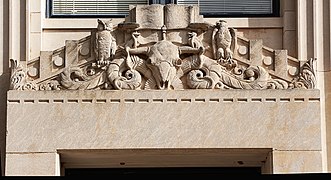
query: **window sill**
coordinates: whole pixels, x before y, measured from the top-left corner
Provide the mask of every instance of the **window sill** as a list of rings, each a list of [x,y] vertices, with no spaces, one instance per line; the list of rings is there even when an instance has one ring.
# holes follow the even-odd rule
[[[281,17],[252,17],[248,18],[204,18],[206,22],[207,22],[211,24],[215,24],[218,20],[222,19],[228,22],[228,23],[230,27],[239,28],[282,28],[283,26],[283,18]]]
[[[255,18],[204,18],[207,23],[214,24],[219,20],[222,19],[227,21],[230,26],[230,27],[239,28],[282,28],[283,26],[283,19],[280,17],[261,17]],[[49,18],[43,20],[43,29],[79,29],[88,29],[95,28],[97,27],[97,23],[96,18],[69,18],[71,19],[65,18],[66,19],[58,18]],[[124,18],[112,18],[113,20],[113,24],[115,25],[124,21]]]

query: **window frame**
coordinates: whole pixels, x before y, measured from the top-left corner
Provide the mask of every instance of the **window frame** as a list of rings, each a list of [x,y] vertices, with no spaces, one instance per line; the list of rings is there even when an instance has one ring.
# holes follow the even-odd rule
[[[200,13],[206,18],[211,17],[219,17],[232,18],[241,17],[239,18],[246,17],[280,17],[280,0],[272,0],[272,13],[268,14],[261,14],[263,13],[257,14],[239,14],[233,13],[229,14],[215,13]]]
[[[229,18],[233,18],[240,17],[238,18],[247,17],[280,17],[280,0],[272,0],[273,2],[272,6],[273,10],[273,12],[269,14],[239,14],[233,13],[229,14],[215,13],[199,13],[202,15],[206,18],[221,17]],[[87,15],[54,15],[52,11],[53,4],[52,1],[54,0],[46,0],[46,18],[123,18],[126,16],[122,15],[102,15],[98,14],[92,15],[91,14]],[[177,0],[165,0],[166,2],[165,4],[173,3],[177,4]],[[157,0],[148,0],[148,4],[155,4],[156,1],[159,1]]]
[[[102,15],[98,14],[92,15],[93,14],[85,15],[72,15],[74,14],[66,15],[54,15],[52,11],[53,4],[52,1],[54,0],[46,0],[46,18],[125,18],[125,15]],[[150,0],[147,2],[149,3]]]

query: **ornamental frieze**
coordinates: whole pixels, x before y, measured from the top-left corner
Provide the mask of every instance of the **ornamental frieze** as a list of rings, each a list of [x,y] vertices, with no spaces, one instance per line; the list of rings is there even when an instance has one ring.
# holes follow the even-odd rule
[[[16,90],[91,90],[95,89],[112,90],[142,90],[157,89],[166,90],[189,89],[287,89],[300,88],[311,89],[315,88],[316,81],[313,66],[313,59],[301,62],[294,58],[287,55],[287,50],[276,50],[263,46],[262,41],[256,40],[249,40],[239,36],[236,29],[229,26],[225,20],[220,19],[213,24],[206,23],[199,13],[198,6],[170,5],[139,5],[130,9],[130,15],[121,23],[114,26],[111,19],[98,19],[96,28],[91,31],[91,35],[79,40],[67,40],[64,47],[50,52],[41,52],[41,57],[29,61],[23,65],[17,60],[11,60],[11,89]]]

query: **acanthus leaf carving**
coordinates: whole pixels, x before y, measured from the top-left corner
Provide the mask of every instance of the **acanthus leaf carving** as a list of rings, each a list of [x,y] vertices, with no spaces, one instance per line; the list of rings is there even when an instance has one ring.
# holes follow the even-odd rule
[[[139,88],[140,87],[142,83],[142,79],[140,73],[136,70],[132,68],[135,67],[139,64],[138,61],[140,60],[139,58],[134,56],[130,57],[129,57],[132,67],[128,67],[128,65],[127,61],[129,61],[128,58],[124,59],[123,58],[119,59],[115,59],[109,66],[107,70],[108,79],[115,89],[119,90],[124,89],[134,90]]]
[[[279,79],[272,79],[268,72],[262,67],[258,66],[251,66],[244,70],[244,77],[239,77],[227,71],[225,67],[223,67],[217,63],[213,60],[207,57],[206,56],[204,62],[207,62],[203,66],[202,70],[193,70],[189,73],[187,78],[189,87],[191,88],[222,89],[287,89],[287,82]]]
[[[24,72],[22,67],[20,65],[18,60],[10,59],[11,65],[11,76],[10,89],[15,90],[22,90],[22,88],[25,82],[26,77],[26,73]]]
[[[313,64],[316,59],[310,58],[307,62],[303,64],[301,72],[296,78],[294,78],[290,85],[290,88],[297,88],[314,89],[316,86],[316,78],[314,70],[314,66]]]
[[[20,61],[15,59],[10,59],[11,65],[11,74],[10,89],[13,90],[36,90],[38,89],[36,84],[33,82],[28,82],[26,79],[27,74],[26,73],[24,69],[20,64]]]
[[[64,70],[60,75],[61,81],[60,81],[62,86],[66,89],[73,90],[81,90],[98,89],[96,88],[104,89],[108,89],[108,85],[106,75],[104,71],[101,71],[96,73],[94,69],[92,68],[87,71],[85,69],[85,71],[79,67],[71,67],[64,69]]]
[[[113,85],[114,83],[115,89],[121,90],[122,89],[126,89],[133,90],[138,89],[141,85],[141,76],[139,72],[135,70],[130,70],[129,68],[124,74],[124,76],[120,77],[115,79]]]
[[[190,88],[195,89],[214,89],[215,87],[216,82],[215,81],[213,78],[207,75],[203,75],[205,74],[200,70],[193,70],[189,72],[187,76],[187,83]]]

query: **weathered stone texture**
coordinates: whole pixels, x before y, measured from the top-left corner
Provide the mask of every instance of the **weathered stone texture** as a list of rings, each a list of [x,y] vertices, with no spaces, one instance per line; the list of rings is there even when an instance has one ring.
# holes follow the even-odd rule
[[[273,90],[255,91],[247,91],[188,90],[183,91],[61,91],[31,92],[9,91],[8,98],[8,119],[7,152],[52,152],[56,149],[96,149],[129,148],[274,148],[278,150],[312,150],[319,151],[321,147],[321,141],[319,113],[319,99],[317,90],[302,91],[298,90],[278,91]]]

